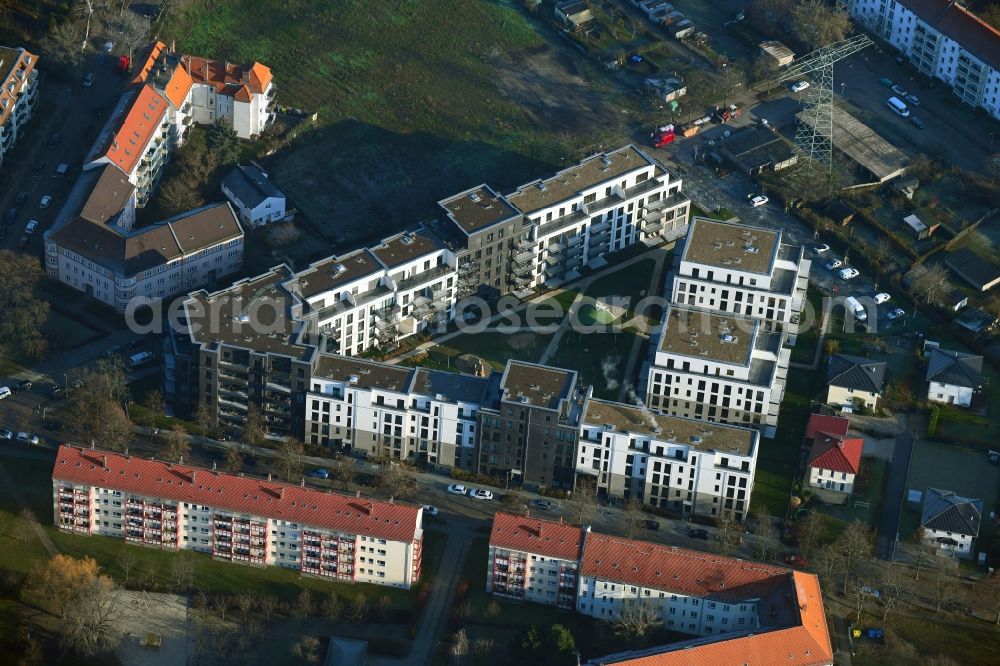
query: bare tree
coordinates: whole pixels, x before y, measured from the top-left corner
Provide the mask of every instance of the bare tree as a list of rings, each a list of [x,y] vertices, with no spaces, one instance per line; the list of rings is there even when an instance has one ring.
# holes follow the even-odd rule
[[[652,601],[644,599],[625,599],[619,607],[618,613],[614,621],[614,629],[616,633],[630,640],[642,637],[651,629],[661,623],[659,608],[654,605]]]
[[[283,439],[276,449],[276,456],[274,460],[274,468],[278,475],[286,481],[290,481],[296,477],[301,476],[304,468],[304,464],[302,458],[304,451],[302,443],[292,437]]]
[[[792,10],[790,15],[793,33],[805,45],[812,49],[822,47],[844,39],[851,30],[851,23],[846,11],[836,6],[827,4],[819,0],[799,0]]]
[[[313,664],[319,662],[320,642],[316,637],[311,636],[307,636],[302,638],[293,645],[291,649],[291,654],[308,664]]]
[[[586,524],[593,520],[596,515],[597,508],[596,485],[595,481],[587,476],[579,479],[572,497],[572,501],[580,524]]]
[[[38,261],[26,254],[16,254],[8,250],[0,250],[0,282],[4,287],[0,292],[0,312],[5,313],[0,319],[0,359],[16,355],[36,359],[42,358],[48,349],[48,338],[45,325],[49,317],[49,303],[37,296],[37,288],[44,278],[44,273]]]
[[[274,596],[261,594],[257,600],[257,605],[264,617],[265,622],[269,623],[274,612],[278,605],[278,601]]]
[[[407,499],[412,497],[417,493],[418,485],[411,469],[407,466],[400,464],[395,464],[384,470],[379,480],[380,486],[387,494],[399,499]]]
[[[813,557],[813,563],[825,587],[826,586],[832,584],[834,574],[840,570],[841,560],[834,552],[832,548],[822,548],[817,551]]]
[[[940,612],[942,605],[946,599],[950,597],[953,590],[953,580],[945,573],[938,573],[930,577],[930,590],[935,607],[935,612]],[[998,612],[998,618],[1000,618],[1000,612]]]
[[[329,479],[340,485],[342,490],[347,490],[354,471],[352,462],[346,458],[338,456],[329,468]]]
[[[104,23],[104,27],[110,37],[116,40],[127,51],[127,55],[131,59],[135,50],[146,42],[148,34],[149,24],[145,18],[134,12],[124,12],[119,14],[107,17]]]
[[[772,517],[766,511],[765,507],[759,506],[755,512],[754,538],[751,542],[751,549],[756,557],[762,561],[768,561],[774,554],[774,549],[775,531]]]
[[[192,584],[195,571],[195,564],[192,556],[190,552],[176,553],[171,560],[170,569],[173,579],[177,588],[182,589],[186,586],[189,588]]]
[[[240,472],[243,467],[244,461],[242,453],[236,447],[231,447],[226,450],[224,458],[224,465],[227,471],[234,473]]]
[[[734,521],[729,513],[724,513],[717,522],[718,531],[716,547],[721,554],[729,554],[739,542],[739,525]]]
[[[151,428],[156,426],[160,419],[164,414],[164,401],[162,393],[158,390],[154,389],[147,394],[142,404],[143,410],[141,419],[137,419],[141,425]]]
[[[792,7],[793,0],[757,0],[748,6],[749,19],[753,26],[765,34],[773,36],[777,31],[779,22],[787,16]]]
[[[251,455],[254,455],[255,448],[264,438],[264,425],[262,416],[256,405],[250,405],[242,428],[240,441],[250,447],[251,451]]]
[[[257,595],[250,590],[246,589],[237,594],[235,598],[235,604],[240,613],[244,624],[247,622],[257,602]]]
[[[453,636],[451,645],[449,650],[456,664],[460,664],[462,657],[467,655],[469,650],[469,641],[465,629],[459,629]]]
[[[128,585],[130,574],[137,564],[138,558],[134,548],[127,544],[123,544],[119,550],[117,558],[117,562],[124,576],[124,585]]]
[[[870,587],[864,579],[858,578],[851,587],[851,592],[855,598],[856,608],[856,622],[860,622],[861,617],[864,610],[865,603],[870,598]]]
[[[108,577],[98,577],[80,590],[67,608],[61,632],[61,642],[79,654],[86,656],[92,656],[112,651],[120,644],[124,631],[122,624],[125,606],[122,591]]]
[[[472,644],[471,650],[476,666],[484,666],[488,663],[489,657],[492,653],[494,649],[494,643],[493,639],[483,637],[475,639]]]
[[[881,235],[871,247],[871,251],[874,258],[880,263],[885,263],[891,255],[892,251],[892,246],[889,240]]]
[[[331,622],[337,622],[341,617],[344,610],[344,606],[336,592],[330,592],[324,600],[322,610],[323,617]]]
[[[358,623],[362,623],[366,621],[369,615],[369,605],[366,597],[363,592],[359,592],[351,604],[350,611],[348,617],[351,621]]]
[[[220,617],[223,622],[224,622],[227,613],[232,605],[232,599],[227,593],[218,593],[212,599],[212,607]]]
[[[195,422],[198,434],[203,440],[214,428],[214,419],[212,411],[205,404],[200,403],[196,411]]]
[[[83,55],[81,47],[83,43],[83,35],[77,22],[67,20],[58,23],[50,30],[43,43],[43,47],[47,55],[54,61],[61,65],[73,74],[78,70],[83,61]]]
[[[162,454],[165,459],[172,462],[182,462],[185,460],[191,461],[191,448],[188,439],[188,435],[185,429],[179,425],[175,425],[172,429],[167,432],[164,437],[164,444],[162,450]]]
[[[913,292],[918,296],[926,303],[930,304],[949,287],[948,275],[946,270],[942,264],[934,264],[930,266],[925,266],[927,270],[913,283]]]
[[[880,594],[879,599],[883,607],[882,623],[885,624],[890,613],[896,606],[903,592],[903,583],[898,566],[891,561],[883,571],[879,583],[879,590]]]
[[[642,518],[642,511],[640,503],[633,499],[625,500],[623,508],[623,519],[627,537],[632,538],[636,529],[640,523]]]
[[[864,523],[856,520],[846,528],[834,545],[834,550],[841,561],[841,571],[843,575],[842,594],[846,595],[848,590],[848,584],[858,560],[870,556],[872,549],[872,544],[870,530]]]
[[[310,591],[307,589],[302,589],[293,608],[293,612],[294,616],[300,619],[304,619],[308,617],[312,614],[314,605]]]
[[[85,50],[89,39],[91,27],[91,21],[95,10],[93,0],[82,0],[77,3],[73,3],[72,12],[73,16],[85,20],[85,30],[80,48],[81,51]]]
[[[936,549],[933,544],[927,542],[925,538],[926,531],[924,527],[919,527],[915,533],[912,540],[915,547],[914,551],[915,567],[914,580],[919,580],[919,577],[922,564],[927,563],[930,568],[933,568],[936,563]]]
[[[524,509],[525,505],[524,497],[518,490],[512,490],[505,493],[502,499],[501,503],[507,511],[518,512]]]

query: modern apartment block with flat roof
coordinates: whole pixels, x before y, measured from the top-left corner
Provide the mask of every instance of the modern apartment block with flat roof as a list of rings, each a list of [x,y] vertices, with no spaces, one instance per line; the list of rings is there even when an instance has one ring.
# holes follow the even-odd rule
[[[577,373],[573,371],[510,360],[499,379],[494,375],[492,385],[479,412],[479,434],[476,470],[480,473],[504,479],[510,484],[530,488],[548,487],[572,490],[575,486],[575,451],[583,409],[590,390],[577,384]]]
[[[675,304],[742,315],[763,320],[767,328],[787,331],[790,345],[794,343],[807,289],[810,261],[805,258],[802,247],[782,243],[782,230],[773,230],[696,217],[691,223],[672,277],[671,300]]]
[[[274,565],[341,582],[361,582],[408,589],[420,578],[423,536],[421,507],[330,493],[290,484],[91,449],[60,446],[52,473],[54,521],[59,530],[85,536],[99,534],[134,544],[171,551],[192,550],[209,554],[215,559],[261,567]]]
[[[38,57],[22,48],[13,48],[0,46],[0,167],[2,167],[5,154],[11,150],[24,130],[24,126],[31,117],[37,105],[38,95],[38,72],[37,68]]]
[[[576,469],[577,475],[593,477],[599,490],[616,499],[632,500],[687,516],[698,515],[717,519],[725,517],[741,522],[749,510],[759,446],[759,434],[756,430],[654,413],[644,406],[590,399],[587,403],[580,430]]]
[[[645,373],[646,404],[655,410],[671,415],[724,423],[761,427],[765,437],[773,437],[787,376],[790,351],[784,345],[785,333],[766,331],[762,320],[736,315],[669,304],[657,333],[651,362]]]
[[[833,653],[817,576],[729,557],[596,533],[590,527],[497,512],[494,518],[488,551],[486,592],[498,596],[568,608],[599,619],[614,621],[627,605],[648,607],[665,629],[693,637],[675,643],[596,658],[589,665],[672,666],[699,664],[757,663],[765,665],[826,666],[832,664]]]

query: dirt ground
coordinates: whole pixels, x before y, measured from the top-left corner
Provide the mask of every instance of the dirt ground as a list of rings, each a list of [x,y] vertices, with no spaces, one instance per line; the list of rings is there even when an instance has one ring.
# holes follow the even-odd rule
[[[116,654],[122,666],[184,666],[187,662],[188,653],[193,646],[194,627],[186,619],[186,598],[170,594],[154,594],[139,592],[127,592],[127,611],[123,622],[126,634]],[[147,634],[155,634],[161,638],[161,648],[155,649],[142,647],[141,642]]]

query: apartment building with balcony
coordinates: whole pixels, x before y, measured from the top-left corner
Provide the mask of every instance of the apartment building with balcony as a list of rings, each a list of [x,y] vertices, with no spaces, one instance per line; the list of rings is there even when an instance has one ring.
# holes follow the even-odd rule
[[[654,413],[642,405],[631,405],[591,398],[587,403],[580,428],[576,464],[576,475],[594,477],[598,491],[610,498],[638,501],[646,505],[668,510],[686,517],[695,515],[716,519],[726,517],[741,523],[750,508],[760,436],[756,430]]]
[[[456,296],[460,299],[477,293],[492,300],[509,291],[517,291],[513,278],[513,260],[521,257],[514,247],[530,237],[530,222],[501,195],[486,184],[482,184],[437,202],[444,212],[445,218],[432,226],[433,231],[456,253],[457,275]]]
[[[0,168],[2,168],[5,156],[14,146],[24,130],[24,126],[31,117],[37,105],[38,95],[38,72],[36,68],[39,57],[22,48],[15,48],[0,46]]]
[[[581,418],[590,389],[577,385],[578,377],[575,371],[510,360],[501,376],[491,376],[491,386],[479,411],[479,433],[476,468],[479,473],[505,479],[508,483],[532,489],[546,487],[572,490],[575,486],[575,453]]]
[[[494,515],[489,542],[486,583],[486,592],[504,598],[552,605],[566,609],[574,609],[582,545],[587,532],[577,525],[499,512]]]
[[[668,304],[653,346],[652,359],[645,373],[646,405],[653,409],[670,415],[760,428],[765,437],[773,437],[787,377],[790,352],[784,345],[785,333],[768,331],[760,319]]]
[[[55,527],[74,534],[106,536],[149,547],[175,551],[192,550],[209,554],[215,559],[255,566],[277,566],[343,582],[363,582],[408,589],[419,579],[423,536],[421,507],[323,492],[305,487],[109,452],[60,445],[52,474]]]
[[[488,379],[440,371],[376,363],[348,357],[322,354],[312,375],[310,392],[306,397],[306,441],[373,458],[422,461],[444,471],[453,468],[472,469],[475,455],[478,413],[489,384]]]
[[[801,246],[782,243],[782,231],[725,222],[703,218],[694,218],[679,253],[680,258],[670,279],[670,301],[678,305],[731,313],[761,319],[769,330],[784,330],[788,335],[788,344],[794,344],[802,309],[805,302],[810,264]]]
[[[125,312],[131,304],[158,300],[214,282],[237,271],[242,264],[244,233],[229,204],[222,203],[191,210],[155,224],[134,229],[137,188],[116,165],[105,164],[83,172],[76,182],[51,229],[45,233],[45,264],[47,275],[121,312]]]
[[[1000,118],[1000,31],[981,20],[960,4],[950,0],[848,0],[847,7],[850,15],[878,37],[886,41],[903,53],[919,72],[945,82],[959,99],[970,106],[983,108],[995,118]]]
[[[229,122],[241,139],[255,139],[274,119],[274,104],[276,88],[270,68],[258,62],[243,65],[182,54],[179,61],[193,81],[191,99],[194,121],[201,124],[213,124],[223,119]]]
[[[639,242],[654,245],[675,240],[685,234],[691,202],[681,194],[681,180],[632,145],[592,156],[547,178],[524,184],[504,198],[530,220],[530,229],[519,236],[513,248],[511,290],[526,290],[543,286],[555,286],[578,277],[583,266],[598,267],[604,264],[604,256]]]

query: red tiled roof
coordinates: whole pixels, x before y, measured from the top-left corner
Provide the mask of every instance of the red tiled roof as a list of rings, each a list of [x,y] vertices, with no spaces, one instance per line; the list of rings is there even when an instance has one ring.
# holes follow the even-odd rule
[[[817,431],[814,436],[809,461],[810,467],[854,474],[858,474],[863,447],[863,439],[857,438],[845,438],[841,435],[821,431]]]
[[[193,85],[193,81],[191,77],[182,66],[178,64],[175,69],[165,87],[164,91],[166,96],[170,101],[174,107],[179,109],[183,104],[187,96]]]
[[[299,486],[218,472],[102,451],[82,449],[63,445],[59,449],[52,476],[52,480],[113,489],[128,493],[211,506],[230,511],[241,512],[298,523],[307,526],[404,542],[413,542],[421,525],[421,509],[415,506],[321,492]]]
[[[259,94],[263,93],[271,82],[272,76],[270,69],[262,64],[256,62],[248,67],[227,62],[187,55],[180,55],[181,61],[187,68],[194,82],[212,85],[218,93],[234,95],[245,85],[250,93]]]
[[[813,438],[816,432],[819,431],[839,435],[846,435],[850,427],[850,423],[849,419],[841,417],[812,414],[808,420],[805,438]]]
[[[626,666],[818,666],[833,663],[833,654],[818,579],[815,575],[801,572],[791,572],[798,609],[799,623],[791,627],[769,630],[761,630],[751,635],[729,637],[725,634],[716,636],[714,640],[704,638],[631,653],[622,653],[592,660],[590,664]]]
[[[250,91],[246,85],[241,85],[234,96],[236,101],[245,102],[249,102],[253,99]]]
[[[128,175],[132,172],[149,142],[162,123],[167,107],[167,101],[149,85],[143,85],[133,101],[119,128],[104,152],[104,156]]]
[[[494,517],[490,540],[490,546],[531,553],[558,559],[575,561],[579,559],[582,534],[581,527],[560,522],[498,512]]]
[[[262,93],[266,90],[272,79],[272,74],[269,68],[255,61],[248,71],[248,78],[249,84],[252,90],[257,93]]]
[[[152,70],[158,58],[166,49],[166,45],[160,41],[155,41],[150,47],[142,66],[137,68],[134,76],[131,82],[133,85],[144,83]]]
[[[996,70],[1000,70],[1000,32],[980,19],[971,12],[952,0],[899,0],[901,4],[937,30],[959,44],[965,49]]]
[[[587,536],[581,566],[581,575],[688,595],[717,598],[748,598],[771,591],[789,572],[790,570],[708,553],[590,532]]]

